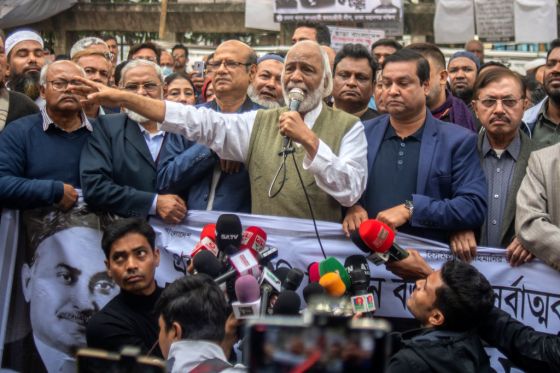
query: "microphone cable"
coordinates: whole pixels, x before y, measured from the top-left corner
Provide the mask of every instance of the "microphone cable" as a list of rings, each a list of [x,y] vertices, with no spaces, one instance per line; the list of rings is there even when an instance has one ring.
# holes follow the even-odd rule
[[[291,154],[301,187],[304,193],[313,224],[316,237],[322,254],[325,259],[327,258],[318,230],[315,217],[310,200],[309,196],[305,187],[295,156],[295,150],[292,145],[292,139],[289,139],[287,146],[284,146],[282,150],[277,154],[282,157],[282,162],[271,183],[268,193],[269,198],[275,198],[281,191],[285,184],[287,173],[286,158]],[[281,183],[278,188],[273,194],[272,190],[282,170],[283,172]]]
[[[295,157],[294,152],[292,152],[292,157],[293,161],[299,180],[307,202],[308,207],[310,212],[317,240],[323,256],[325,259],[327,258],[318,230],[315,217],[310,200],[309,196],[306,189]]]

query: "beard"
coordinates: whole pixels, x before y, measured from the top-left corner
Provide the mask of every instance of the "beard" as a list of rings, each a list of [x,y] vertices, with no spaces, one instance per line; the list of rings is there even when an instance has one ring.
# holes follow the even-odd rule
[[[143,124],[151,121],[151,120],[129,109],[125,108],[124,107],[124,112],[127,114],[128,118],[140,124]]]
[[[464,87],[466,88],[456,89],[454,93],[453,91],[454,96],[464,101],[467,106],[471,105],[471,103],[473,96],[473,89],[468,87]]]
[[[548,76],[545,80],[544,85],[544,89],[546,93],[552,102],[556,105],[560,105],[560,89],[550,87],[549,80],[548,82],[549,78]]]
[[[252,84],[250,84],[247,90],[247,94],[252,101],[268,109],[273,109],[278,108],[282,106],[277,100],[271,99],[261,99],[256,90]]]
[[[24,94],[33,100],[35,100],[39,97],[40,93],[40,85],[39,83],[40,73],[36,71],[30,71],[20,74],[16,74],[9,80],[8,87],[12,90]]]
[[[322,100],[325,92],[325,77],[323,76],[318,88],[312,91],[311,92],[305,84],[293,84],[289,83],[286,85],[282,84],[282,89],[285,102],[289,104],[289,93],[291,89],[295,88],[299,88],[307,91],[307,95],[305,96],[303,101],[299,104],[298,112],[302,113],[306,113],[312,110],[317,107]]]

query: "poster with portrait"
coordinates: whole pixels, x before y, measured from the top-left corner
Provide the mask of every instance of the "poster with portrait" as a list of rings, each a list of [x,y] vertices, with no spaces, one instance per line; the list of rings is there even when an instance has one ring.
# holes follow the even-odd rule
[[[403,0],[275,0],[275,4],[274,13],[276,22],[295,22],[308,20],[327,23],[332,22],[367,22],[370,28],[384,30],[387,36],[398,36],[403,34]]]
[[[4,341],[2,367],[22,372],[76,372],[74,353],[86,345],[85,328],[89,318],[117,294],[120,290],[107,275],[101,243],[103,219],[92,213],[83,204],[66,213],[53,207],[22,211],[20,218],[20,226],[15,225],[11,230],[13,235],[19,234],[14,266],[9,310]]]

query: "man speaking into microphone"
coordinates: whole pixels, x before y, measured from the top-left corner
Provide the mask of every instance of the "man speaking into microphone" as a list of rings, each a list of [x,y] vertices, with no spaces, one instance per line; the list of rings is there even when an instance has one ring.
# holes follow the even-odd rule
[[[298,111],[291,111],[287,108],[261,110],[239,114],[223,114],[199,108],[155,100],[102,86],[90,81],[82,79],[94,92],[87,97],[89,101],[122,105],[142,115],[162,123],[161,128],[166,131],[177,133],[210,147],[220,158],[244,162],[248,169],[251,183],[252,213],[270,215],[310,218],[311,215],[302,183],[305,187],[315,218],[327,221],[342,221],[342,206],[349,207],[356,203],[364,191],[367,178],[367,149],[363,126],[358,118],[338,110],[327,107],[323,101],[332,91],[332,76],[328,58],[316,42],[303,41],[294,45],[287,53],[282,78],[283,93],[287,102]],[[222,60],[220,66],[229,69],[243,68],[243,63],[231,60]],[[288,93],[301,90],[303,97],[300,104],[293,102],[296,98]],[[284,141],[283,135],[292,140],[293,146]]]

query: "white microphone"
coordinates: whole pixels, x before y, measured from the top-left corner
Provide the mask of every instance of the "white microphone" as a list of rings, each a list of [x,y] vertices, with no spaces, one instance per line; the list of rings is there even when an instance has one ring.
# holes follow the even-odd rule
[[[238,300],[232,303],[232,308],[237,319],[243,319],[260,316],[260,306],[261,302],[259,285],[257,279],[251,275],[243,275],[236,280],[235,285],[235,292]]]

